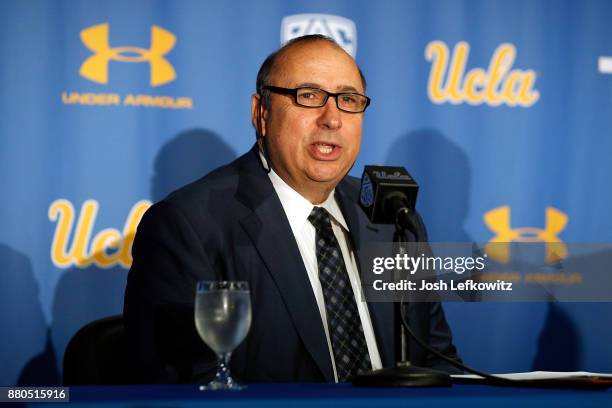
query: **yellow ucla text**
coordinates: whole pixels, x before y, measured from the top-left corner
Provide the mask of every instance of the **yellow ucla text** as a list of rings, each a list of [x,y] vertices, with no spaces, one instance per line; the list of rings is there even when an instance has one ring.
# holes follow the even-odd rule
[[[517,54],[515,46],[509,43],[500,44],[495,51],[486,70],[482,68],[473,68],[466,72],[466,67],[470,50],[469,44],[465,42],[460,42],[455,45],[452,55],[449,55],[449,48],[443,41],[433,41],[428,44],[425,51],[425,59],[431,62],[431,66],[428,83],[428,94],[431,101],[437,104],[448,102],[454,104],[467,103],[471,105],[477,105],[485,103],[492,107],[501,105],[529,107],[538,101],[540,94],[534,88],[536,80],[536,73],[532,70],[512,69]]]
[[[503,263],[509,262],[510,258],[510,242],[541,242],[545,243],[545,252],[546,262],[551,264],[567,257],[568,249],[558,236],[565,228],[568,222],[568,216],[561,211],[553,207],[547,207],[545,213],[545,224],[544,228],[532,227],[523,227],[513,228],[511,225],[511,214],[510,207],[506,206],[502,206],[493,209],[484,214],[484,219],[485,223],[490,230],[496,234],[489,242],[485,248],[486,253],[493,259]]]
[[[93,265],[103,268],[108,268],[118,265],[127,269],[131,266],[132,262],[131,250],[137,226],[146,210],[150,207],[151,203],[145,199],[134,204],[126,220],[122,231],[112,228],[107,228],[100,231],[91,239],[99,206],[97,200],[88,200],[83,203],[74,230],[75,210],[71,202],[64,199],[58,199],[51,203],[48,212],[48,216],[51,221],[57,223],[51,247],[51,257],[53,264],[60,268],[67,268],[73,266],[83,268]]]

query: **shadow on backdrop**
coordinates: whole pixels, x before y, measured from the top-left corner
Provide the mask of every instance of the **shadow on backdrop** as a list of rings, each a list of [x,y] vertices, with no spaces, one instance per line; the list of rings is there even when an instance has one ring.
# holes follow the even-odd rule
[[[192,129],[181,133],[171,141],[162,146],[155,160],[151,188],[151,198],[153,202],[161,200],[168,194],[178,188],[198,179],[218,167],[232,161],[236,158],[236,154],[232,148],[224,142],[220,136],[210,130],[200,129]]]
[[[420,187],[417,202],[417,208],[423,217],[427,226],[430,242],[467,242],[472,241],[463,225],[468,212],[471,183],[471,169],[469,161],[464,151],[440,132],[434,129],[423,129],[408,133],[396,139],[389,148],[386,161],[388,165],[404,166],[415,179]]]
[[[610,279],[612,272],[612,252],[608,243],[596,249],[599,245],[595,245],[592,252],[571,256],[561,262],[567,271],[579,271],[583,276],[583,288],[579,289],[581,293],[587,293],[592,302],[566,302],[549,305],[546,321],[540,336],[538,352],[533,361],[533,370],[608,372],[612,364],[612,354],[609,349],[612,342],[612,303],[608,301],[611,292]],[[577,289],[569,285],[565,287],[556,288],[556,293],[563,293],[563,298],[567,298],[576,293]]]
[[[84,268],[74,267],[64,272],[56,286],[53,308],[53,319],[50,331],[51,335],[47,336],[45,352],[31,360],[25,368],[36,366],[40,374],[34,383],[43,384],[59,384],[61,380],[58,368],[61,364],[66,346],[74,334],[84,325],[99,318],[122,313],[127,270],[120,266],[105,268],[92,266]],[[193,129],[181,133],[161,147],[155,159],[150,193],[152,201],[158,201],[171,191],[201,177],[222,164],[232,161],[237,155],[216,133],[203,129]],[[43,340],[45,330],[42,312],[40,312],[42,324],[39,337]],[[13,343],[18,343],[26,332],[25,328],[23,333],[15,338]],[[21,376],[28,379],[30,370],[24,370]],[[35,288],[25,288],[22,292],[35,292]],[[14,323],[7,322],[8,327],[21,327]],[[37,295],[28,295],[27,299],[37,299]],[[31,309],[31,300],[27,301],[26,309]],[[42,349],[45,345],[41,344],[36,350]],[[16,273],[27,274],[21,270]],[[31,330],[28,335],[37,331]]]
[[[537,353],[533,361],[532,370],[553,371],[578,371],[583,369],[582,365],[581,352],[582,347],[579,333],[576,326],[561,305],[554,303],[549,303],[544,325],[540,334]]]
[[[59,377],[56,361],[47,326],[39,297],[39,286],[33,274],[31,262],[28,257],[4,244],[0,244],[0,265],[2,265],[2,284],[0,288],[0,325],[3,329],[0,341],[0,385],[6,386],[15,385],[54,384]]]

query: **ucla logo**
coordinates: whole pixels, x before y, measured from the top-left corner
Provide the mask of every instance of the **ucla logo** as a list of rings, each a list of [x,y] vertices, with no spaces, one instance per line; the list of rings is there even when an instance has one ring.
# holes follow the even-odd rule
[[[51,248],[51,259],[58,268],[67,268],[73,266],[84,268],[93,264],[105,269],[118,265],[128,270],[132,263],[131,250],[137,226],[146,210],[150,207],[151,203],[145,200],[137,202],[132,208],[126,220],[123,231],[112,228],[106,228],[99,232],[91,239],[93,229],[97,215],[99,205],[96,200],[88,200],[83,203],[74,232],[75,212],[73,205],[66,199],[58,199],[51,204],[48,211],[48,216],[51,221],[57,223]]]
[[[486,253],[492,258],[500,262],[507,263],[510,258],[510,242],[545,242],[546,263],[554,263],[567,257],[567,246],[560,240],[558,236],[565,228],[568,222],[568,216],[559,210],[552,207],[547,207],[545,217],[545,225],[544,229],[532,227],[511,228],[510,208],[507,206],[502,206],[487,212],[484,216],[484,220],[489,229],[498,235],[491,239],[485,248]]]
[[[316,34],[324,35],[333,38],[346,52],[355,58],[357,47],[357,33],[355,23],[351,20],[339,16],[323,14],[301,14],[284,17],[281,24],[281,45],[295,38],[307,35]]]
[[[148,62],[150,66],[150,85],[154,87],[162,85],[172,81],[177,77],[174,68],[164,57],[174,46],[177,38],[170,32],[155,25],[151,27],[150,49],[146,49],[130,46],[122,46],[111,48],[109,44],[109,23],[103,23],[88,28],[81,31],[80,36],[83,44],[95,54],[84,61],[80,68],[80,75],[92,81],[103,84],[108,84],[108,66],[110,60],[132,63]]]
[[[466,68],[470,48],[468,43],[460,42],[455,45],[452,55],[449,55],[449,47],[442,41],[433,41],[427,45],[425,52],[425,59],[432,62],[428,84],[428,94],[431,101],[437,104],[448,102],[458,104],[465,102],[472,105],[477,105],[485,103],[492,107],[502,105],[528,107],[537,102],[540,96],[538,91],[534,89],[537,74],[532,70],[512,69],[517,52],[515,46],[509,43],[504,43],[498,46],[494,53],[486,70],[481,68],[474,68],[466,72]]]

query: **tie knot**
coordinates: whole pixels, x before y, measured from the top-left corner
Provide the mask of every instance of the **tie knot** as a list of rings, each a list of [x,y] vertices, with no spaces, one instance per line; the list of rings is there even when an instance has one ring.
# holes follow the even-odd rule
[[[318,230],[326,230],[331,228],[331,223],[328,211],[322,207],[314,206],[307,220]]]

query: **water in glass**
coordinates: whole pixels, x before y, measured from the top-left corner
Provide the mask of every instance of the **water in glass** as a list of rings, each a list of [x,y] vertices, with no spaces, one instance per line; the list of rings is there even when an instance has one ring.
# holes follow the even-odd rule
[[[229,360],[232,352],[245,338],[249,330],[251,322],[251,307],[249,287],[247,282],[235,281],[204,281],[198,283],[196,294],[195,311],[195,322],[198,333],[205,343],[219,356],[220,362],[219,369],[216,376],[210,384],[201,387],[201,389],[239,389],[243,388],[234,381],[229,372]]]

